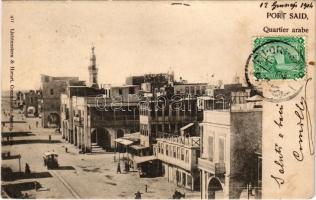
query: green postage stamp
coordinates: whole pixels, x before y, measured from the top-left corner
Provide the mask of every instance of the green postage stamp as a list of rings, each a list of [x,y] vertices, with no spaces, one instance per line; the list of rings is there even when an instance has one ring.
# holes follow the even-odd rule
[[[277,37],[259,37],[254,40],[253,47],[253,55],[254,75],[256,79],[261,80],[281,80],[286,79],[293,80],[300,79],[304,77],[306,72],[305,49],[305,42],[303,37],[290,37],[281,36]]]

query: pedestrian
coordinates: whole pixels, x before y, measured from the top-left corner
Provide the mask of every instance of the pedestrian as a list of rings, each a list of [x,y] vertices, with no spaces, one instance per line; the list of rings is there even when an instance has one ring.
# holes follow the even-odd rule
[[[148,186],[149,185],[145,184],[145,191],[147,194],[148,190]]]
[[[117,170],[117,174],[120,173],[121,173],[121,171],[120,162],[118,162]]]
[[[142,192],[141,194],[138,190],[135,194],[135,199],[141,199],[141,196]]]
[[[51,135],[49,135],[49,142],[51,142]]]
[[[31,130],[31,125],[29,123],[29,130]]]
[[[65,147],[65,152],[68,153],[68,149],[69,148]]]
[[[31,172],[30,167],[27,162],[25,165],[25,174],[30,174]]]
[[[36,121],[36,128],[38,128],[39,123],[40,122]]]

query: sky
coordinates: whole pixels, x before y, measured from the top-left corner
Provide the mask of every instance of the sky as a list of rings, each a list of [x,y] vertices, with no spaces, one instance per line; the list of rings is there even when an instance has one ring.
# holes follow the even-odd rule
[[[255,4],[250,2],[242,5],[237,2],[231,2],[230,7],[225,6],[225,3],[197,2],[190,2],[191,6],[175,5],[163,1],[153,2],[104,2],[100,1],[58,2],[24,1],[20,2],[4,2],[4,11],[2,88],[9,89],[8,55],[9,51],[9,28],[15,28],[15,73],[15,89],[35,89],[40,87],[40,74],[45,74],[53,76],[77,76],[83,80],[88,80],[88,68],[92,45],[95,46],[99,83],[123,84],[127,76],[148,73],[168,72],[170,68],[174,71],[178,80],[180,76],[192,82],[210,82],[210,76],[214,74],[213,81],[222,80],[227,83],[232,81],[233,76],[237,75],[244,79],[244,66],[251,49],[251,33],[257,31],[256,22],[243,15],[232,15],[236,12],[241,12],[248,7],[248,13]],[[10,23],[9,15],[14,15],[14,23]]]

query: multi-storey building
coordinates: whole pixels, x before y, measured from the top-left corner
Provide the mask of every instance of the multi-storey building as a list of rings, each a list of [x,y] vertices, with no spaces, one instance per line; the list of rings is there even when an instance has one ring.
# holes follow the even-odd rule
[[[25,104],[25,94],[23,92],[20,91],[16,92],[16,94],[15,107],[20,109],[22,110]]]
[[[227,109],[225,107],[218,109],[212,107],[212,99],[205,100],[204,117],[203,121],[200,125],[201,147],[201,158],[197,159],[200,171],[201,181],[201,198],[205,199],[224,198],[240,198],[245,193],[257,198],[261,198],[261,179],[262,125],[262,111],[260,107],[256,106],[252,103],[236,104]]]
[[[44,75],[41,76],[42,88],[42,96],[41,109],[42,127],[47,128],[49,127],[54,128],[59,128],[60,126],[60,110],[61,100],[60,95],[66,91],[68,81],[77,81],[80,79],[77,77],[55,77]]]
[[[139,100],[139,94],[140,86],[138,85],[125,85],[121,86],[114,86],[110,87],[110,98],[115,99],[119,100],[117,101],[127,102],[131,101],[134,102]]]
[[[191,137],[180,136],[176,137],[157,138],[157,143],[153,145],[153,150],[154,154],[162,163],[162,174],[169,179],[167,180],[174,183],[178,186],[186,188],[192,190],[198,190],[200,185],[200,179],[198,167],[198,159],[200,155],[200,137]]]
[[[167,134],[171,135],[180,136],[180,128],[190,123],[196,123],[202,121],[202,112],[197,109],[197,98],[191,98],[169,99],[165,96],[160,96],[160,97],[140,102],[140,145],[145,147],[149,147],[155,142],[156,138],[161,137]]]
[[[66,140],[73,144],[75,143],[73,132],[73,122],[74,114],[73,97],[95,97],[99,95],[103,95],[104,93],[104,89],[100,89],[86,86],[84,82],[85,81],[68,81],[66,90],[64,94],[61,94],[61,125],[62,137]]]
[[[207,84],[208,83],[175,83],[174,86],[174,93],[178,95],[184,95],[199,96],[204,95],[206,94]]]
[[[73,117],[73,135],[70,139],[74,145],[79,147],[84,152],[89,152],[93,151],[93,147],[99,148],[100,147],[107,150],[114,150],[115,146],[115,139],[122,137],[127,133],[137,132],[139,128],[138,102],[131,102],[127,103],[121,102],[116,102],[109,98],[104,101],[103,97],[80,97],[72,96]]]

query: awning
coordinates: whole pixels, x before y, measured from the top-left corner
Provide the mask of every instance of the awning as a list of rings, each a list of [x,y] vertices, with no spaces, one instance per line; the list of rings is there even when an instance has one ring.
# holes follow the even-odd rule
[[[116,140],[115,138],[115,142],[122,144],[128,146],[126,145],[130,145],[135,142],[125,139],[121,138],[117,138]]]
[[[140,132],[135,132],[137,133],[125,134],[123,138],[124,139],[126,139],[131,141],[135,141],[135,142],[140,140]]]
[[[140,163],[148,162],[149,161],[155,160],[158,159],[154,156],[134,156],[134,159],[135,163],[139,164]]]
[[[250,97],[246,99],[246,101],[251,102],[262,101],[263,99],[261,96],[257,95]]]
[[[150,147],[147,147],[139,145],[134,145],[130,146],[130,147],[136,150],[139,150],[148,148]]]

